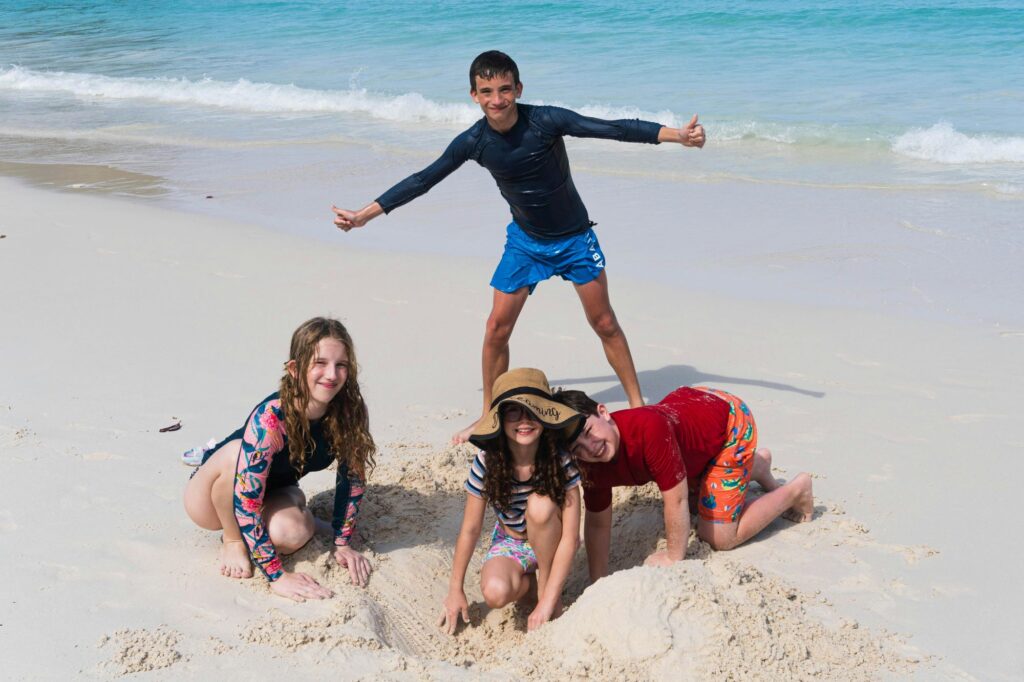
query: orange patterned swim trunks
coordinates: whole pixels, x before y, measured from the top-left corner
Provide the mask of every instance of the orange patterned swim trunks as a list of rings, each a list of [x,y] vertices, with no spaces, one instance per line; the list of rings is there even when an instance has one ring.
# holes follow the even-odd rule
[[[715,523],[737,523],[744,506],[747,489],[752,473],[754,452],[757,446],[757,429],[752,415],[746,404],[736,396],[720,390],[699,386],[694,388],[716,396],[726,401],[730,407],[727,428],[727,437],[723,449],[708,465],[701,479],[698,501],[698,513],[701,519]]]

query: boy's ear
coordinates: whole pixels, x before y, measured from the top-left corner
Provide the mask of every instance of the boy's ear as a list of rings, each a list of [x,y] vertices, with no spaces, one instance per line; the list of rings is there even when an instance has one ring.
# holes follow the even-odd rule
[[[597,407],[597,412],[598,416],[606,421],[611,421],[610,413],[605,404],[599,404]]]
[[[297,362],[293,359],[285,362],[285,369],[290,375],[293,379],[297,379]]]

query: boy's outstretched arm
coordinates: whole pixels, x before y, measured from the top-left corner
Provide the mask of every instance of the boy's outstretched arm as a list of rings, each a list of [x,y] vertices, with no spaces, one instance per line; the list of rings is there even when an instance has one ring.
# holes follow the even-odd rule
[[[378,202],[374,201],[361,209],[357,211],[353,211],[332,206],[332,210],[335,214],[334,224],[340,229],[346,232],[352,229],[364,226],[367,222],[383,213],[383,209]]]
[[[658,134],[658,142],[673,142],[682,144],[683,146],[700,148],[704,146],[706,140],[704,128],[698,121],[698,117],[695,113],[691,119],[683,128],[678,128],[662,127]]]

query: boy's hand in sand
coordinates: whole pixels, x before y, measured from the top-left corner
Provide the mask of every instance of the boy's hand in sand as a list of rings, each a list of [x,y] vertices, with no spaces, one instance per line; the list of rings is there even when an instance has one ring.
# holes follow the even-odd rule
[[[676,129],[674,128],[663,127],[659,132],[658,138],[659,142],[675,142],[687,147],[694,147],[701,148],[704,146],[706,139],[704,127],[698,121],[698,115],[694,114],[692,118],[684,127]]]
[[[667,551],[663,550],[652,553],[644,560],[644,566],[657,567],[665,567],[670,566],[680,560],[671,557]]]
[[[370,562],[364,556],[347,546],[340,546],[335,548],[333,555],[338,564],[343,567],[348,569],[352,584],[365,587],[367,583],[369,575],[372,569]]]
[[[332,206],[332,210],[335,215],[334,224],[340,229],[346,232],[354,228],[362,227],[370,220],[382,214],[383,210],[377,202],[373,202],[357,211],[353,211]]]
[[[333,592],[327,588],[320,585],[317,581],[307,574],[296,572],[285,572],[280,578],[270,583],[271,590],[276,594],[293,600],[297,602],[303,602],[307,599],[325,599],[333,596]]]
[[[457,592],[449,592],[443,603],[443,612],[437,623],[447,634],[453,635],[456,631],[460,614],[464,623],[469,624],[468,602],[464,592],[460,590]]]

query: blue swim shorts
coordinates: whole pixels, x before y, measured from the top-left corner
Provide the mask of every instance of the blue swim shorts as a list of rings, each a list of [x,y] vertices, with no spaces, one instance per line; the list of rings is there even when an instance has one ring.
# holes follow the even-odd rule
[[[492,287],[506,293],[512,293],[525,286],[529,287],[531,295],[538,283],[556,275],[577,284],[584,284],[597,278],[605,267],[605,258],[593,229],[573,236],[550,240],[540,240],[528,235],[514,221],[507,226],[507,237],[504,252],[490,283]]]

